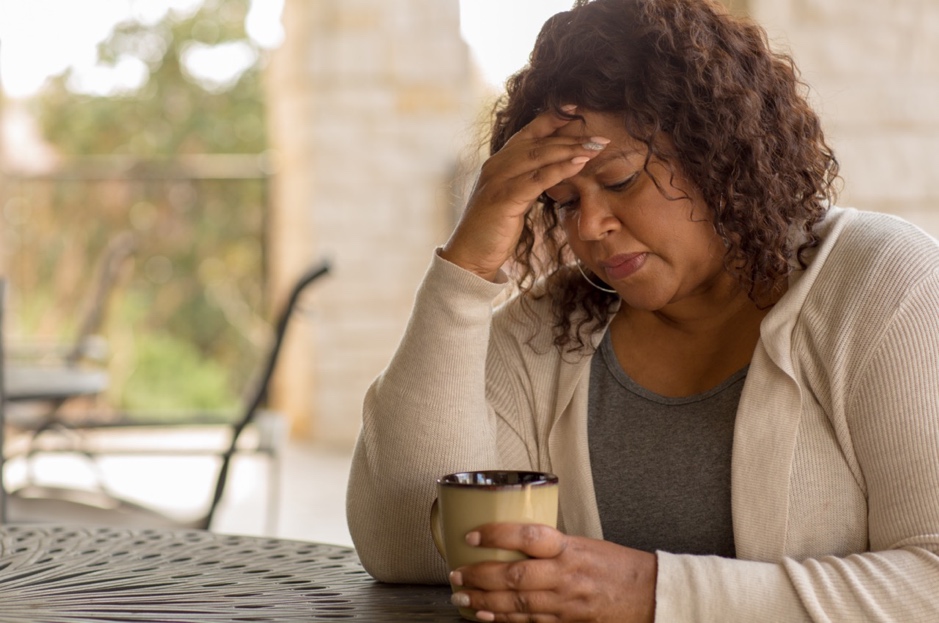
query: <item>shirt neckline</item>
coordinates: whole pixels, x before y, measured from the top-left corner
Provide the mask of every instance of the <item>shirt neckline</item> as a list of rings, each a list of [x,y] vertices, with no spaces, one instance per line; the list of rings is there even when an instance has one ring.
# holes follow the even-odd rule
[[[615,380],[627,390],[641,398],[665,405],[680,405],[696,403],[709,399],[727,390],[732,386],[746,377],[749,367],[749,363],[714,387],[701,393],[680,397],[665,396],[644,388],[633,380],[620,365],[613,349],[609,328],[604,334],[598,351],[602,358],[604,364]]]

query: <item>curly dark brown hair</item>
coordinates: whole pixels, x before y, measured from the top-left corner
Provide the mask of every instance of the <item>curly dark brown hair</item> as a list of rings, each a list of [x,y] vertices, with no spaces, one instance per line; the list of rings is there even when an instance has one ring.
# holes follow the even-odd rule
[[[507,80],[505,95],[495,104],[490,149],[493,154],[516,132],[548,108],[563,116],[562,105],[576,104],[579,109],[620,115],[628,134],[647,146],[646,165],[652,157],[677,165],[698,190],[713,214],[713,225],[726,246],[725,265],[755,302],[769,300],[793,269],[793,260],[806,267],[806,253],[820,242],[813,229],[834,201],[838,164],[823,135],[818,118],[805,99],[806,88],[789,55],[772,52],[764,30],[751,21],[731,16],[722,6],[710,0],[578,0],[570,11],[559,13],[544,23],[527,66]],[[523,234],[515,251],[516,277],[522,292],[534,297],[550,296],[555,314],[555,344],[565,352],[583,349],[590,334],[605,326],[618,298],[591,287],[570,266],[573,258],[551,203],[541,200],[528,214]],[[531,289],[541,277],[547,277],[536,295]]]

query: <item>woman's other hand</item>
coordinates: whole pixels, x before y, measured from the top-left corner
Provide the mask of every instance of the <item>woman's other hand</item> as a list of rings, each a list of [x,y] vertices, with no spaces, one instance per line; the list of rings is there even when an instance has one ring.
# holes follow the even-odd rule
[[[655,555],[604,541],[566,535],[552,528],[540,525],[499,523],[486,525],[467,535],[467,542],[473,545],[521,551],[532,558],[515,562],[486,562],[457,569],[451,575],[451,582],[463,588],[452,598],[456,605],[474,610],[480,620],[512,623],[551,622],[646,623],[654,620],[657,561]]]
[[[503,264],[511,257],[523,229],[525,216],[536,200],[545,190],[576,174],[609,143],[608,139],[597,137],[572,138],[555,136],[555,132],[569,123],[581,123],[558,116],[553,110],[541,114],[510,138],[502,148],[482,165],[481,172],[459,223],[440,254],[443,258],[490,281],[494,280]],[[577,108],[570,105],[563,110],[572,114]]]

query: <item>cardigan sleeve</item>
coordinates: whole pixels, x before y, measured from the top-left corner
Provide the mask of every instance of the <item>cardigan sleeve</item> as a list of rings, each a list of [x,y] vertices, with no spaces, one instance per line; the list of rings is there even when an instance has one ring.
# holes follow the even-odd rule
[[[429,530],[429,510],[436,493],[436,479],[447,473],[505,466],[504,453],[525,456],[523,444],[497,412],[511,409],[494,404],[486,396],[486,364],[494,302],[507,285],[491,283],[435,255],[416,296],[411,318],[392,360],[367,391],[364,401],[362,428],[354,452],[346,500],[349,530],[364,568],[380,581],[428,583],[446,582],[446,568],[434,545]]]
[[[934,272],[910,291],[892,315],[865,362],[859,368],[850,388],[846,422],[867,493],[869,551],[845,556],[821,556],[802,560],[786,559],[777,564],[659,553],[656,621],[794,621],[839,622],[847,621],[923,623],[939,621],[939,312],[939,272]]]

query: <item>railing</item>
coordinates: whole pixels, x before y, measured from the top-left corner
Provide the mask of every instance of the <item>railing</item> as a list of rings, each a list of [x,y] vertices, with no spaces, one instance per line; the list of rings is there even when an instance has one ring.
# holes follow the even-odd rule
[[[145,374],[140,357],[175,358],[172,354],[154,352],[172,346],[177,354],[186,353],[216,382],[220,371],[232,371],[227,385],[240,388],[255,363],[252,359],[272,330],[256,311],[268,309],[265,245],[269,207],[269,180],[275,165],[268,154],[200,154],[149,160],[117,155],[70,158],[43,172],[0,171],[0,241],[2,270],[9,282],[8,311],[8,344],[29,341],[70,342],[88,305],[94,264],[113,237],[131,230],[140,240],[133,264],[118,289],[100,329],[108,340],[110,356],[120,358],[119,368],[112,370],[113,388],[134,387],[132,375]],[[214,409],[237,403],[237,391],[228,396],[217,396],[199,408]],[[115,391],[108,396],[116,408],[133,409],[133,398]]]

